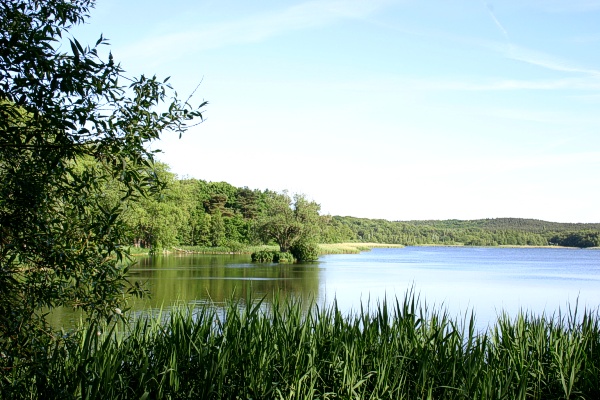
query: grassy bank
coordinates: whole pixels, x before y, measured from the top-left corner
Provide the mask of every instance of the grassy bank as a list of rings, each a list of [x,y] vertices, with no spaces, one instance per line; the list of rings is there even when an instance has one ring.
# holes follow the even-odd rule
[[[265,250],[270,251],[278,251],[279,247],[275,245],[260,245],[258,246],[246,246],[234,248],[224,247],[187,246],[182,246],[169,250],[172,252],[178,252],[194,254],[250,254],[254,252]],[[400,248],[405,246],[392,244],[368,243],[336,243],[332,244],[318,244],[320,254],[353,254],[379,247],[384,248]]]
[[[267,245],[245,246],[241,246],[231,247],[222,246],[218,247],[202,246],[179,246],[160,252],[164,254],[175,253],[204,254],[250,254],[254,252],[265,250],[270,251],[279,251],[278,245]],[[402,248],[406,246],[395,244],[347,242],[345,243],[340,243],[318,244],[320,255],[331,254],[355,254],[375,248]],[[500,245],[498,246],[483,246],[485,247],[508,248],[541,248],[564,249],[570,247],[552,246],[534,246]],[[420,247],[478,247],[476,246],[466,246],[462,244],[445,245],[441,244],[419,244],[413,246]],[[149,249],[131,247],[130,251],[132,255],[137,256],[149,255]],[[600,249],[595,247],[587,249]]]
[[[502,317],[485,333],[476,333],[472,318],[462,321],[453,320],[442,310],[429,309],[409,294],[405,299],[362,309],[350,315],[342,315],[335,305],[328,307],[306,306],[295,300],[275,305],[232,303],[220,312],[208,307],[193,311],[185,308],[176,310],[167,318],[159,316],[109,330],[94,327],[76,333],[74,345],[49,348],[47,360],[36,366],[23,364],[13,369],[2,359],[2,393],[9,398],[105,398],[305,399],[600,399],[600,327],[598,313],[549,317],[522,314],[514,319]],[[18,365],[21,360],[9,360]]]
[[[374,248],[400,248],[404,247],[403,245],[391,244],[369,243],[365,243],[349,242],[347,243],[319,244],[319,250],[321,254],[354,254],[359,253],[363,251],[368,251]]]
[[[257,251],[264,250],[275,251],[279,250],[279,246],[271,245],[260,245],[252,246],[238,245],[240,246],[230,247],[222,246],[218,247],[202,246],[181,246],[174,248],[169,251],[174,252],[196,254],[250,254]]]

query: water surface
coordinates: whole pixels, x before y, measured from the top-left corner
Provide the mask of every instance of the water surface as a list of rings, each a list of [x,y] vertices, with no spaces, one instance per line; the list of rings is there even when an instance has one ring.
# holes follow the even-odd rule
[[[530,311],[538,315],[556,313],[560,309],[566,311],[578,302],[580,307],[597,308],[600,304],[600,251],[596,250],[545,248],[480,248],[458,247],[409,247],[401,249],[377,249],[357,255],[345,255],[325,256],[321,258],[320,293],[325,293],[328,297],[335,296],[342,307],[346,309],[357,307],[362,299],[380,299],[387,297],[401,296],[412,287],[429,304],[446,307],[452,315],[460,315],[473,309],[481,325],[488,325],[502,310],[514,316],[519,310]]]
[[[472,310],[476,313],[479,327],[486,327],[503,310],[514,316],[520,309],[538,314],[555,314],[560,308],[564,311],[578,302],[580,307],[597,308],[600,304],[600,251],[557,248],[482,248],[460,247],[407,247],[388,249],[376,249],[358,254],[321,256],[318,262],[307,264],[252,264],[248,255],[176,255],[142,258],[131,270],[133,279],[147,282],[152,294],[152,298],[132,303],[132,311],[169,306],[177,302],[192,304],[209,303],[219,305],[232,298],[245,300],[250,296],[256,299],[277,292],[283,297],[288,296],[299,297],[306,301],[313,299],[320,304],[331,304],[335,299],[344,313],[355,309],[368,302],[373,305],[384,299],[403,298],[407,291],[414,290],[428,305],[446,308],[452,316],[460,316]]]

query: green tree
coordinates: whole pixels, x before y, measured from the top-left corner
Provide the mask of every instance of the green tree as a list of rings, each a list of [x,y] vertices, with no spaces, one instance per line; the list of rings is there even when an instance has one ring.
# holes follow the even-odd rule
[[[211,245],[215,247],[222,246],[226,244],[226,229],[224,221],[222,216],[219,210],[216,210],[215,214],[211,214],[210,225],[210,241]]]
[[[126,220],[134,234],[134,243],[150,249],[154,253],[179,244],[179,233],[185,234],[189,228],[190,212],[191,205],[186,192],[176,179],[176,175],[168,171],[168,166],[161,163],[156,163],[153,172],[164,185],[159,192],[140,198],[129,207],[126,213]]]
[[[288,252],[293,245],[300,240],[311,242],[316,240],[319,232],[321,220],[319,215],[320,207],[316,202],[307,200],[303,195],[296,194],[292,199],[286,192],[280,193],[269,192],[266,201],[266,209],[259,218],[258,223],[258,232],[264,241],[274,240],[280,247],[280,252]]]
[[[127,254],[122,247],[129,241],[123,213],[130,201],[160,188],[160,180],[152,172],[153,154],[146,146],[164,131],[184,132],[188,126],[201,118],[200,108],[179,100],[167,81],[151,77],[128,78],[110,54],[105,60],[98,54],[98,47],[108,43],[102,37],[91,47],[85,47],[69,35],[70,26],[83,22],[94,4],[92,0],[14,0],[0,2],[0,344],[2,355],[0,369],[11,372],[19,364],[30,362],[45,351],[52,336],[43,317],[47,309],[64,305],[82,309],[91,320],[113,318],[125,291],[139,292],[127,283]],[[108,183],[117,180],[120,185],[116,199],[107,202],[103,190]],[[82,168],[77,161],[85,158],[95,161]]]

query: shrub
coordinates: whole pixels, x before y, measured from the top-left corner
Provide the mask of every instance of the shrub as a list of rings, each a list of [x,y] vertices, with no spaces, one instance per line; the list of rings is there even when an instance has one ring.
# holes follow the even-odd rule
[[[252,263],[253,262],[260,262],[264,263],[273,262],[275,254],[279,253],[267,250],[261,250],[251,254]]]
[[[283,263],[293,263],[295,260],[294,256],[288,252],[282,252],[266,250],[261,250],[251,254],[251,258],[253,262],[270,263],[268,262]]]
[[[301,262],[312,261],[316,261],[319,255],[318,246],[316,243],[301,241],[293,245],[291,249],[290,248],[291,253],[297,260]]]
[[[280,253],[275,253],[274,256],[273,260],[274,262],[283,263],[294,263],[295,259],[293,255],[289,252],[278,252]]]

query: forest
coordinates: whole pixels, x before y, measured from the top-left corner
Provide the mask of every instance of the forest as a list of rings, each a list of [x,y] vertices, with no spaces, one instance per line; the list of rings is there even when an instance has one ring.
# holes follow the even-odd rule
[[[272,233],[265,232],[266,216],[282,214],[286,211],[299,211],[302,205],[311,207],[312,218],[305,217],[300,226],[310,225],[310,234],[303,232],[315,243],[364,242],[415,245],[515,246],[542,246],[593,247],[600,246],[600,224],[557,223],[531,219],[507,218],[472,220],[465,221],[459,220],[393,221],[342,216],[320,215],[320,205],[302,195],[289,196],[287,192],[280,193],[267,189],[263,190],[237,187],[225,182],[209,182],[198,179],[178,179],[165,164],[157,163],[154,173],[164,184],[162,190],[154,195],[138,199],[130,208],[125,217],[131,233],[134,246],[159,251],[176,247],[196,246],[224,248],[229,251],[241,251],[247,246],[279,242]],[[295,221],[293,215],[290,220],[277,222],[284,225],[290,225]],[[106,189],[107,197],[113,192],[119,191],[115,187]]]

